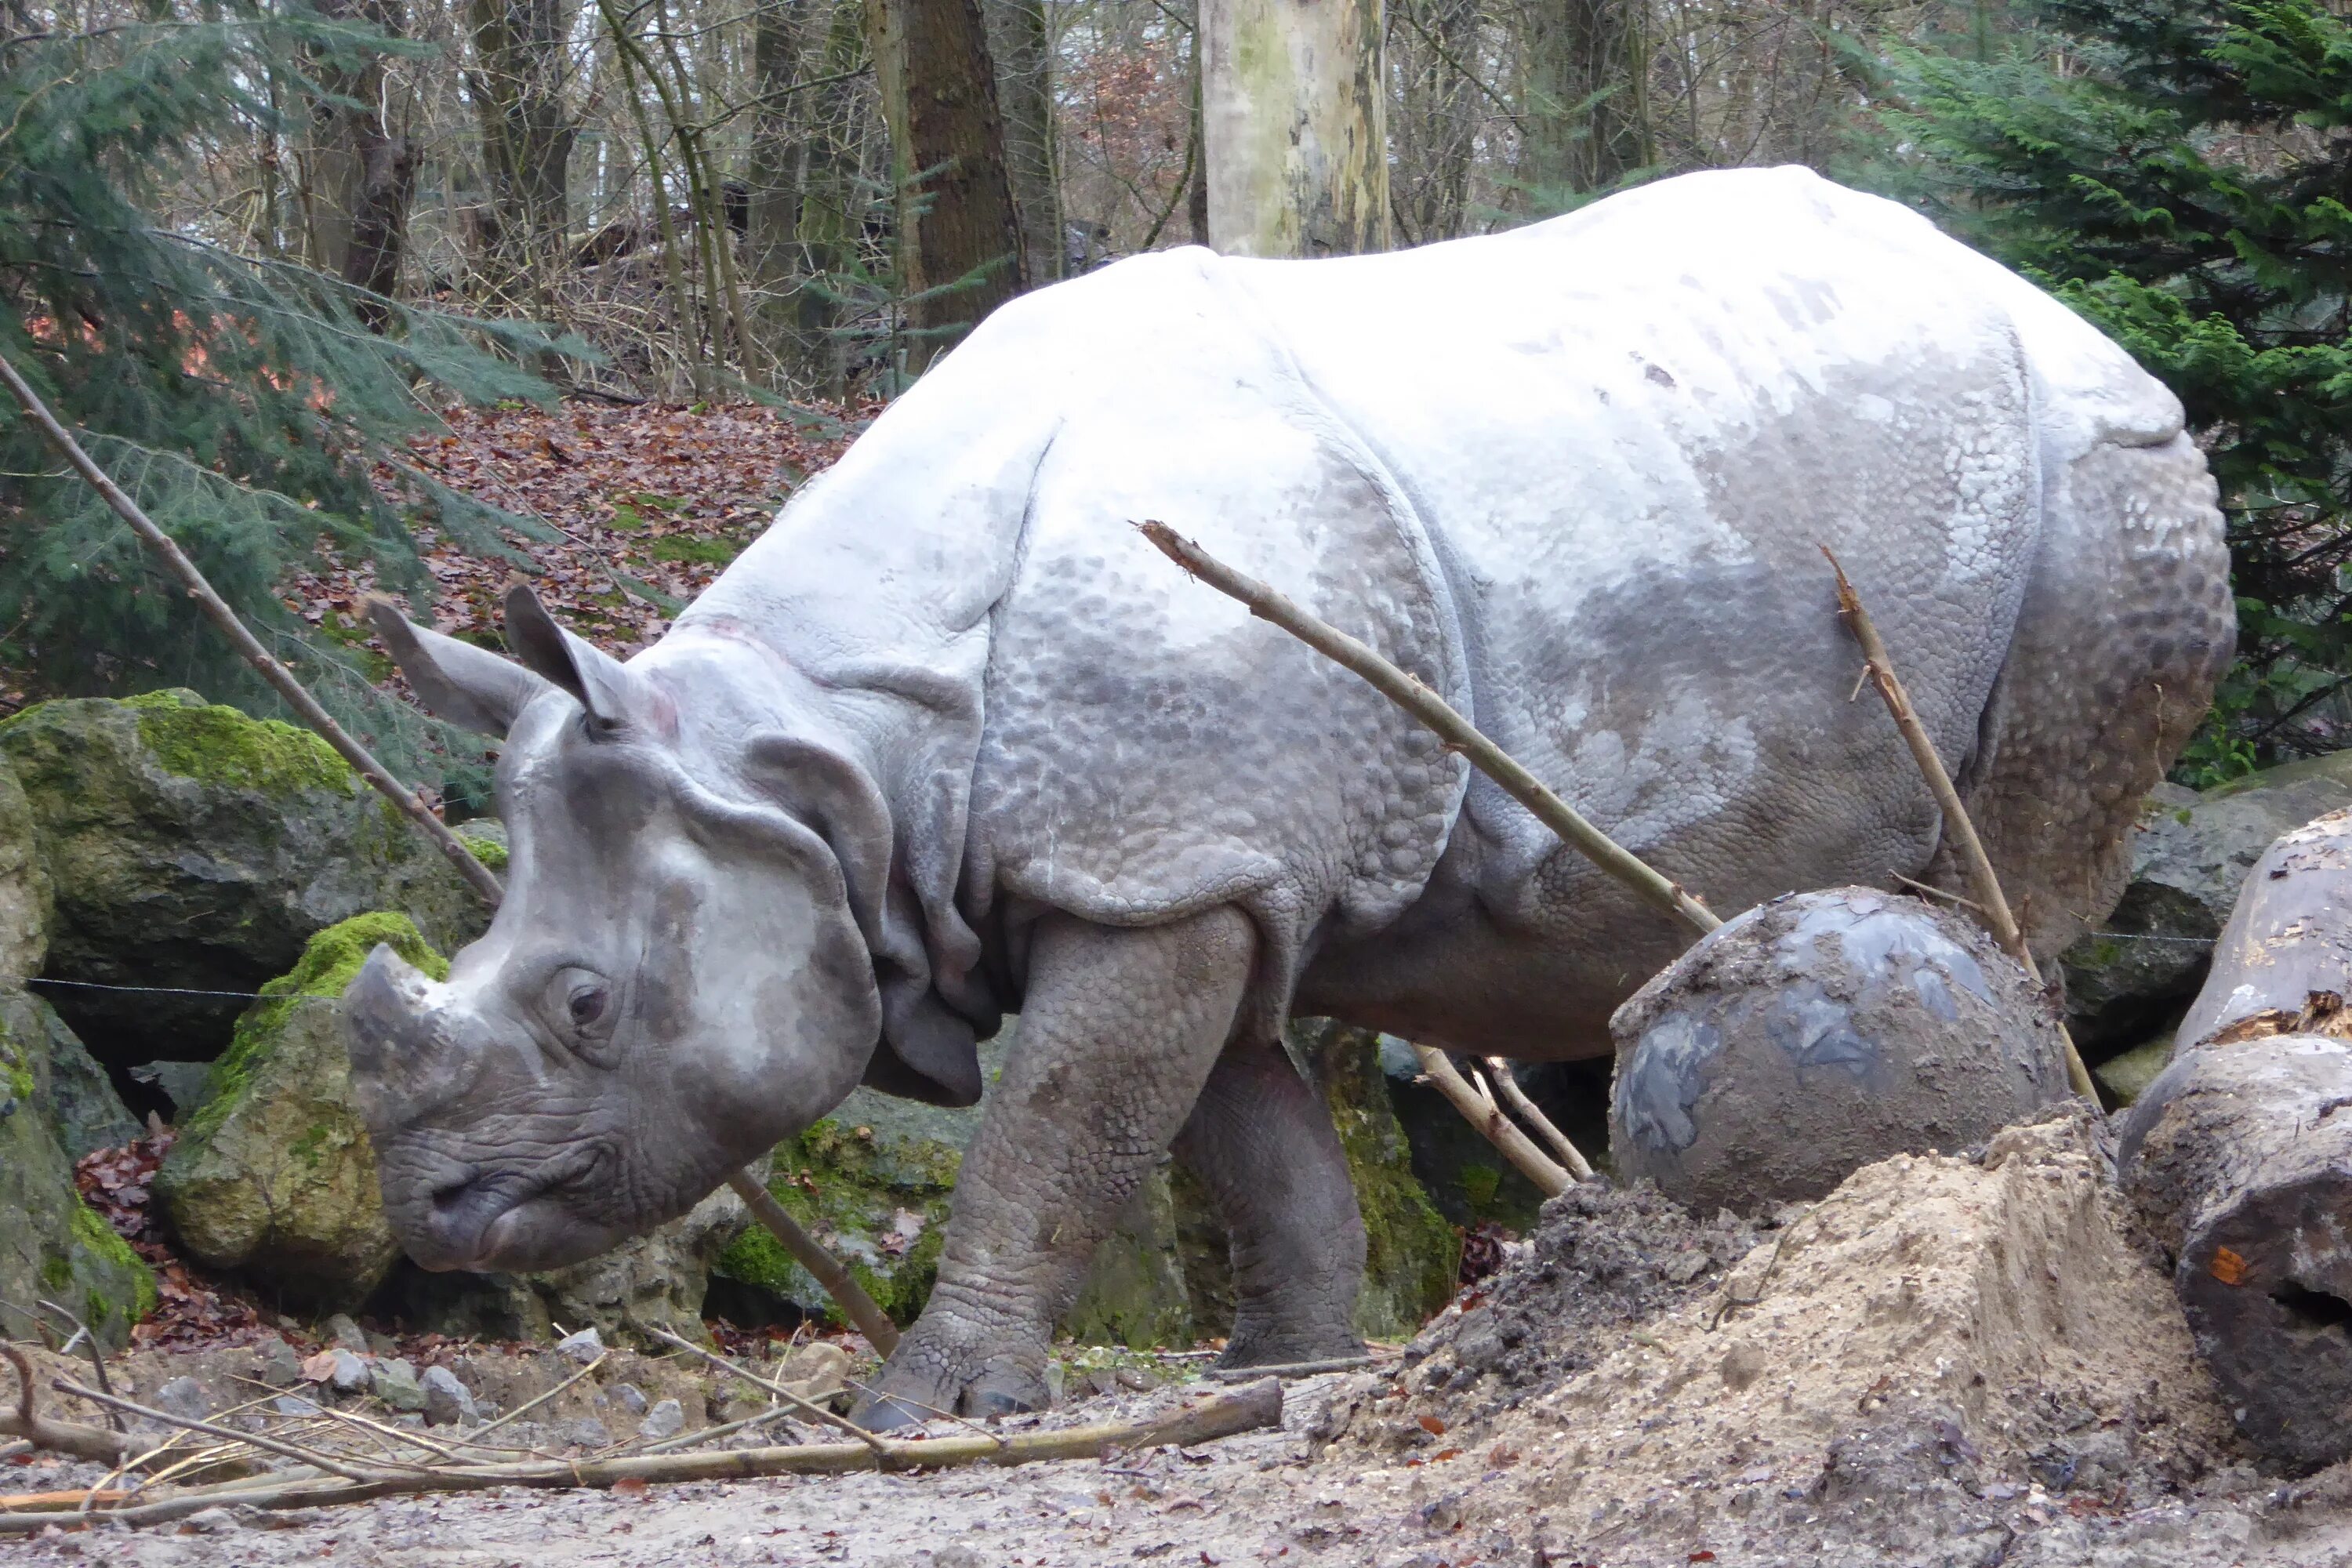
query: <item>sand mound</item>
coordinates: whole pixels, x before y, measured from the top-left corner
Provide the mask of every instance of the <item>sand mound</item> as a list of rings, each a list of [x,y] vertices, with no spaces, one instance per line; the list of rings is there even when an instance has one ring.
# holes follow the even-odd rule
[[[1471,1531],[1537,1521],[1538,1541],[1558,1562],[1646,1560],[1654,1552],[1716,1552],[1719,1562],[2017,1563],[2022,1527],[2148,1514],[2237,1458],[2230,1426],[2161,1273],[2126,1237],[2098,1131],[2077,1110],[2000,1133],[1978,1159],[1902,1156],[1865,1168],[1718,1271],[1716,1254],[1738,1238],[1732,1221],[1675,1226],[1654,1197],[1564,1200],[1547,1210],[1543,1234],[1481,1302],[1434,1327],[1420,1363],[1393,1388],[1367,1380],[1338,1402],[1320,1428],[1341,1450],[1427,1469],[1421,1489]],[[1599,1308],[1563,1297],[1576,1258],[1604,1253],[1592,1232],[1616,1215],[1632,1223],[1642,1248],[1678,1241],[1648,1263],[1603,1279]],[[1664,1309],[1644,1319],[1637,1308],[1645,1289]],[[1643,1267],[1664,1279],[1623,1289]],[[1554,1327],[1541,1328],[1544,1303],[1558,1303]],[[1499,1357],[1486,1347],[1517,1333]]]

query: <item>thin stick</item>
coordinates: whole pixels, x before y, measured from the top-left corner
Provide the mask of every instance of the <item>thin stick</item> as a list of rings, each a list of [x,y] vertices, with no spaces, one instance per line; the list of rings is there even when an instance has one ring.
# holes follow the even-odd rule
[[[468,1441],[477,1441],[484,1435],[518,1420],[526,1414],[554,1399],[581,1382],[601,1366],[611,1352],[602,1352],[594,1359],[560,1384],[509,1412],[478,1428],[468,1436]]]
[[[294,1446],[259,1433],[243,1433],[202,1420],[176,1415],[112,1395],[103,1394],[64,1379],[55,1379],[51,1385],[59,1391],[102,1405],[109,1405],[161,1424],[267,1450],[356,1482],[376,1479],[368,1472],[348,1468],[327,1456]]]
[[[896,1351],[899,1338],[898,1330],[849,1272],[808,1234],[750,1171],[742,1169],[729,1176],[728,1183],[751,1210],[792,1255],[842,1307],[845,1314],[881,1355],[887,1358]]]
[[[1382,1358],[1368,1353],[1359,1355],[1305,1362],[1226,1369],[1212,1368],[1205,1373],[1210,1378],[1223,1382],[1241,1382],[1261,1377],[1286,1378],[1304,1377],[1360,1369],[1377,1364]]]
[[[1984,915],[1983,906],[1971,900],[1951,891],[1914,879],[1896,872],[1893,879],[1926,897],[1949,902],[1956,906]]]
[[[159,558],[238,652],[309,725],[436,845],[467,883],[494,909],[503,900],[502,883],[427,806],[415,791],[403,784],[335,721],[282,663],[262,646],[174,541],[89,456],[11,363],[0,356],[0,378],[46,438]],[[887,1330],[887,1341],[867,1328],[862,1310],[887,1325],[887,1321],[838,1263],[772,1203],[772,1214],[754,1204],[754,1211],[887,1356],[898,1342],[895,1330]],[[837,1282],[845,1281],[855,1297],[843,1297]]]
[[[1592,1178],[1593,1168],[1575,1145],[1520,1089],[1508,1065],[1501,1057],[1486,1058],[1487,1068],[1502,1099],[1517,1116],[1536,1130],[1560,1155],[1569,1172],[1580,1182]]]
[[[77,1339],[84,1344],[97,1386],[102,1391],[112,1392],[101,1349],[81,1319],[61,1304],[46,1299],[37,1299],[35,1305],[63,1319],[74,1326]],[[108,1411],[108,1424],[117,1433],[126,1432],[126,1427],[119,1413]],[[70,1354],[75,1342],[69,1340],[61,1353]]]
[[[1491,1096],[1471,1087],[1443,1052],[1417,1043],[1412,1046],[1423,1070],[1450,1102],[1548,1198],[1559,1195],[1575,1184],[1569,1172],[1544,1153],[1503,1111]]]
[[[137,1507],[100,1510],[91,1517],[141,1526],[167,1522],[225,1503],[268,1509],[295,1509],[367,1500],[391,1495],[480,1490],[509,1487],[604,1489],[624,1480],[684,1482],[791,1474],[837,1474],[877,1469],[950,1468],[982,1464],[1009,1467],[1035,1462],[1100,1458],[1106,1453],[1167,1445],[1182,1447],[1280,1425],[1283,1404],[1280,1382],[1268,1378],[1184,1408],[1157,1422],[1104,1424],[1011,1436],[954,1436],[917,1441],[882,1439],[888,1458],[860,1443],[817,1444],[526,1464],[473,1466],[371,1476],[358,1481],[308,1479],[280,1484],[190,1489],[173,1498]],[[0,1533],[37,1533],[56,1522],[68,1510],[0,1513]]]
[[[1225,565],[1160,521],[1150,521],[1138,525],[1144,537],[1189,573],[1359,676],[1444,740],[1564,840],[1645,901],[1702,934],[1723,923],[1699,900],[1615,842],[1509,756],[1423,683],[1354,637],[1325,623],[1266,584]]]
[[[1836,576],[1840,618],[1865,655],[1866,669],[1904,738],[1941,812],[1945,826],[1966,866],[1980,917],[2002,948],[2017,960],[2038,988],[2043,984],[2042,974],[2001,889],[1992,864],[1932,741],[1911,703],[1873,622],[1835,555],[1825,544],[1819,546]],[[2057,1023],[2070,1086],[2098,1111],[2101,1106],[2095,1086],[2062,1019]]]
[[[15,1413],[0,1411],[0,1436],[24,1438],[37,1447],[111,1465],[120,1465],[134,1446],[131,1437],[104,1428],[42,1415],[37,1410],[36,1381],[27,1357],[16,1346],[0,1341],[0,1355],[11,1363],[20,1382],[19,1400]]]
[[[649,1330],[656,1337],[730,1374],[782,1399],[814,1421],[845,1430],[879,1453],[884,1451],[884,1440],[832,1411],[818,1405],[780,1383],[763,1379],[675,1334],[656,1328]]]

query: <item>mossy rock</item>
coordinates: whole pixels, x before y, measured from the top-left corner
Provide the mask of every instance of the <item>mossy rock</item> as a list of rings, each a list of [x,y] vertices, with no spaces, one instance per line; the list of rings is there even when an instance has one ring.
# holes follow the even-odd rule
[[[53,1135],[70,1161],[97,1150],[119,1146],[138,1136],[142,1128],[129,1113],[109,1079],[51,1005],[40,997],[13,988],[0,987],[0,1037],[19,1060],[26,1063],[32,1075],[34,1101],[49,1121]]]
[[[0,761],[0,985],[17,985],[42,971],[47,952],[49,929],[54,914],[53,888],[39,852],[32,808],[12,768]]]
[[[292,972],[262,986],[263,997],[236,1023],[232,1047],[213,1067],[203,1100],[184,1121],[155,1181],[155,1191],[175,1232],[191,1255],[214,1267],[243,1269],[266,1279],[290,1299],[321,1309],[357,1307],[383,1280],[401,1253],[382,1209],[373,1150],[353,1101],[340,996],[379,942],[436,978],[446,978],[447,964],[403,913],[375,912],[343,921],[311,938]]]
[[[312,935],[370,910],[401,910],[445,951],[478,935],[488,912],[440,854],[313,733],[278,721],[258,721],[182,689],[124,700],[68,700],[38,704],[0,724],[0,752],[20,784],[41,868],[54,889],[45,973],[50,978],[142,989],[127,993],[58,989],[53,1001],[100,1060],[120,1068],[152,1059],[208,1060],[225,1047],[241,1005],[235,997],[161,994],[159,991],[249,993],[294,966]],[[7,786],[0,786],[0,961],[5,956]]]
[[[157,1297],[152,1274],[123,1240],[81,1201],[73,1183],[72,1163],[40,1101],[40,1065],[17,1029],[0,1030],[0,1301],[23,1310],[42,1299],[56,1301],[79,1316],[105,1347],[121,1348],[131,1325],[153,1310]],[[0,1335],[25,1337],[31,1328],[12,1310],[1,1312]]]
[[[1461,1237],[1438,1210],[1412,1170],[1411,1147],[1396,1113],[1381,1064],[1378,1034],[1318,1021],[1294,1029],[1321,1083],[1347,1157],[1367,1233],[1366,1275],[1354,1318],[1359,1331],[1372,1339],[1409,1338],[1451,1298],[1459,1271]]]

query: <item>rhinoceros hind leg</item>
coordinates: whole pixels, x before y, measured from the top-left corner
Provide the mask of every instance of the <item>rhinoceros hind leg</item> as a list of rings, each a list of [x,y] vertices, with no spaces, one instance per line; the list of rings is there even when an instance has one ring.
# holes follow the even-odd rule
[[[1175,1146],[1177,1155],[1208,1188],[1229,1231],[1236,1316],[1221,1364],[1233,1367],[1295,1363],[1360,1354],[1364,1346],[1351,1321],[1364,1269],[1367,1240],[1341,1144],[1324,1100],[1277,1047],[1239,1041],[1220,1061]]]
[[[1053,1326],[1076,1300],[1094,1253],[1182,1123],[1229,1038],[1255,955],[1255,931],[1241,912],[1225,907],[1161,927],[1114,930],[1056,915],[1041,923],[1034,937],[1018,1036],[961,1171],[933,1293],[854,1418],[874,1430],[921,1421],[939,1412],[992,1415],[1042,1405]]]

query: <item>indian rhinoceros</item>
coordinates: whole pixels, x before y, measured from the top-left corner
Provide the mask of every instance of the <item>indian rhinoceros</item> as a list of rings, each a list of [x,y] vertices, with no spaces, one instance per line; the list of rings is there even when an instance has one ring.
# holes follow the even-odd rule
[[[1228,1222],[1238,1305],[1228,1363],[1301,1363],[1349,1352],[1364,1237],[1328,1113],[1277,1042],[1286,1014],[1329,1015],[1431,1043],[1538,1059],[1603,1053],[1610,1011],[1681,947],[1682,936],[1363,684],[1171,566],[1134,526],[1160,519],[1412,670],[1617,839],[1727,911],[1796,888],[1956,879],[1932,801],[1838,623],[1824,543],[1853,574],[2042,954],[2112,905],[2137,802],[2198,721],[2235,635],[2216,490],[2173,396],[2065,307],[1899,207],[1795,170],[1694,174],[1510,233],[1382,256],[1305,262],[1227,259],[1193,247],[1139,257],[1003,306],[901,398],[651,646],[623,663],[558,626],[525,591],[506,599],[513,661],[382,615],[386,641],[428,706],[504,742],[497,789],[513,844],[506,904],[437,984],[379,949],[352,989],[352,1062],[394,1226],[425,1267],[536,1268],[573,1261],[674,1215],[860,1084],[956,1105],[982,1092],[974,1043],[1017,1008],[1022,1026],[963,1166],[933,1295],[882,1374],[871,1423],[1040,1402],[1051,1330],[1126,1199],[1172,1141]]]

